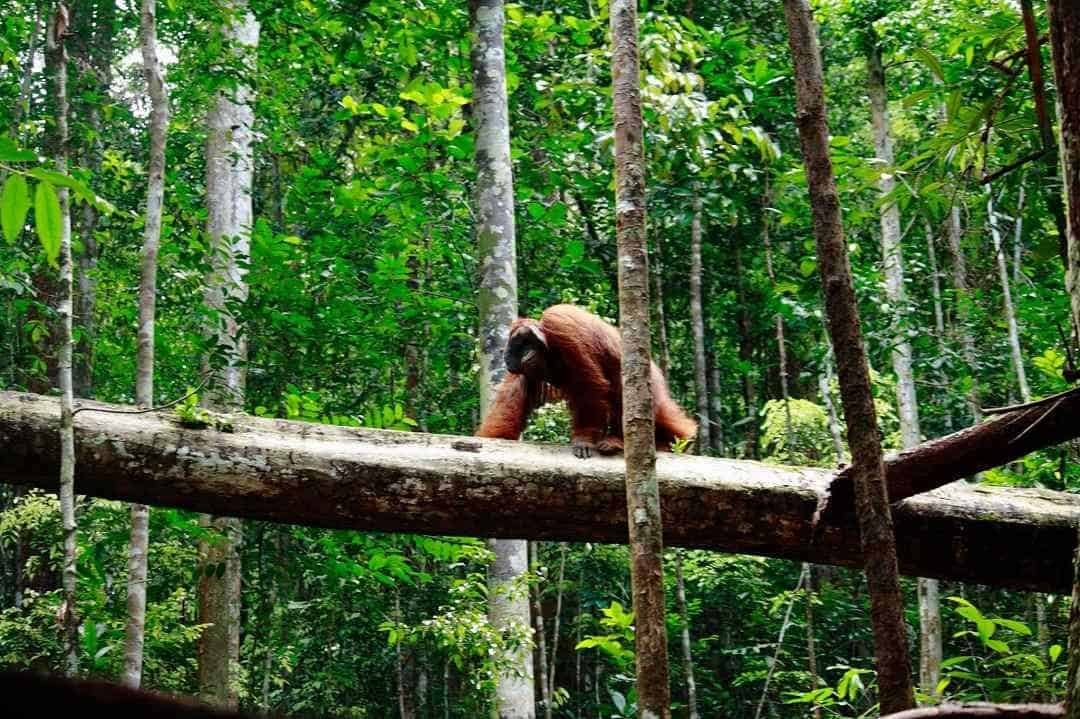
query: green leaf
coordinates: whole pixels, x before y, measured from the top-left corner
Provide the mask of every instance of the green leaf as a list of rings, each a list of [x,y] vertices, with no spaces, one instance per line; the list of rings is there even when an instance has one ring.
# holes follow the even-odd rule
[[[19,149],[15,143],[9,138],[5,137],[0,137],[0,161],[11,162],[32,162],[37,160],[36,156],[33,152]]]
[[[24,225],[30,205],[27,183],[21,174],[12,174],[5,183],[0,201],[0,218],[4,235],[9,244],[15,242]]]
[[[993,621],[998,625],[1004,627],[1024,636],[1030,636],[1032,633],[1030,628],[1025,624],[1018,621],[1000,618],[995,618]]]
[[[944,81],[944,73],[942,65],[934,55],[926,49],[921,47],[915,49],[913,52],[914,57],[928,67],[933,75],[935,80],[939,82]]]
[[[51,183],[43,181],[36,186],[34,205],[36,228],[50,266],[58,267],[57,259],[59,255],[62,229],[61,224],[61,211],[57,195]]]
[[[1055,645],[1050,646],[1048,651],[1051,663],[1055,663],[1060,656],[1063,650],[1062,646],[1058,644],[1053,644]]]

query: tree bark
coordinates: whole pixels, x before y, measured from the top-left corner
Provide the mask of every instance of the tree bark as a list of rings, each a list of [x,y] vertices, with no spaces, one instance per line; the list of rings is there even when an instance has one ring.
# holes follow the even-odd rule
[[[480,320],[480,369],[479,386],[481,414],[485,413],[505,372],[503,353],[507,344],[509,327],[518,314],[513,180],[504,47],[504,0],[469,0],[472,45],[471,56],[473,79],[472,121],[475,133],[475,160],[477,175],[474,198],[475,230],[480,262],[478,307]],[[494,627],[504,630],[514,625],[530,626],[529,599],[519,584],[528,564],[527,542],[515,538],[491,540],[489,544],[496,557],[488,578],[490,592],[489,617]],[[533,665],[531,648],[525,645],[518,650],[516,662],[521,677],[510,673],[498,677],[495,703],[499,719],[533,719],[536,710],[533,689]]]
[[[712,427],[711,434],[712,446],[715,456],[724,456],[726,452],[726,446],[723,429],[723,404],[721,390],[721,375],[718,362],[714,353],[710,358],[709,366],[710,370],[709,388],[710,406],[709,416]]]
[[[1080,340],[1080,4],[1066,0],[1048,0],[1048,12],[1054,72],[1060,106],[1061,154],[1065,183],[1068,261],[1066,285],[1070,295],[1074,336]]]
[[[665,378],[669,379],[670,359],[670,346],[667,332],[666,315],[664,304],[662,261],[662,246],[661,241],[658,236],[654,242],[653,264],[652,271],[654,302],[656,310],[656,317],[659,351],[658,364]]]
[[[798,126],[810,195],[814,232],[818,248],[818,262],[832,342],[836,352],[842,398],[852,456],[857,515],[869,589],[881,710],[884,714],[913,707],[914,698],[897,565],[897,554],[882,456],[882,450],[850,266],[843,234],[839,200],[830,158],[821,59],[808,0],[784,0],[795,76]]]
[[[1029,403],[1032,398],[1025,371],[1016,313],[1012,297],[1007,260],[993,200],[993,189],[988,187],[987,207],[988,219],[1001,286],[1012,363],[1022,403]]]
[[[881,236],[886,295],[893,313],[892,363],[897,383],[896,387],[898,414],[903,448],[908,449],[920,444],[921,435],[917,395],[913,369],[913,353],[906,329],[907,298],[904,283],[904,269],[899,207],[895,202],[889,201],[881,207]],[[878,183],[881,196],[886,199],[896,188],[893,173],[894,158],[887,102],[887,90],[881,45],[872,27],[869,31],[871,38],[868,56],[868,88],[876,156],[884,168]],[[942,649],[939,592],[935,579],[919,578],[918,589],[920,616],[920,684],[924,694],[934,695],[940,674]]]
[[[230,417],[231,431],[183,428],[170,411],[116,415],[82,409],[76,413],[81,492],[93,496],[287,523],[375,531],[627,543],[624,465],[618,457],[579,461],[565,448],[519,442],[336,427],[241,416]],[[854,517],[823,513],[814,527],[815,515],[838,477],[825,469],[774,466],[748,461],[663,454],[657,459],[669,544],[856,567],[862,558]],[[1044,490],[972,486],[959,482],[895,506],[901,568],[904,573],[1027,590],[1062,592],[1072,587],[1072,552],[1076,539],[1071,523],[1080,519],[1080,496]],[[910,488],[913,474],[938,487],[970,475],[974,461],[986,459],[989,467],[1005,463],[1059,440],[1042,433],[1053,417],[1033,425],[1032,417],[1011,412],[972,429],[888,458],[889,477]],[[0,482],[55,489],[60,442],[54,431],[58,399],[0,391]],[[1000,424],[1043,440],[1022,446],[992,429]],[[1080,392],[1064,408],[1075,436]],[[94,402],[82,407],[119,410],[130,409]],[[1012,456],[991,453],[999,447],[1016,448]]]
[[[687,694],[688,715],[689,719],[699,719],[692,650],[683,571],[683,556],[681,551],[676,550],[676,592],[677,608],[681,624],[681,639]]]
[[[712,448],[711,429],[709,419],[709,403],[704,318],[702,306],[702,203],[699,189],[695,183],[692,204],[691,237],[691,262],[689,282],[690,294],[690,309],[694,346],[695,392],[698,421],[697,454],[704,454]]]
[[[535,635],[537,639],[537,653],[536,662],[538,669],[537,682],[540,689],[541,703],[545,719],[551,719],[552,711],[550,689],[547,672],[548,660],[546,644],[546,633],[543,616],[541,597],[541,588],[538,583],[531,591],[533,608],[532,612]],[[529,542],[530,566],[531,571],[535,572],[539,571],[539,559],[537,542]]]
[[[560,564],[556,590],[556,606],[553,624],[552,645],[548,675],[548,691],[549,703],[555,692],[556,684],[555,679],[560,639],[562,604],[563,606],[565,572],[567,553],[567,546],[564,541],[560,546]]]
[[[981,401],[978,380],[979,366],[974,338],[970,325],[970,307],[972,301],[968,281],[965,257],[961,241],[962,229],[959,206],[954,202],[950,208],[947,235],[952,264],[953,285],[956,296],[957,306],[956,324],[961,344],[961,350],[971,381],[971,388],[967,399],[968,409],[973,422],[978,423],[982,418]]]
[[[650,387],[651,364],[649,302],[649,271],[646,236],[645,168],[639,74],[638,35],[636,0],[612,0],[610,7],[615,153],[615,200],[619,290],[624,452],[633,603],[635,618],[635,655],[638,714],[642,719],[669,719],[670,701],[662,556],[663,536],[657,480],[653,399]],[[707,403],[703,415],[707,423]]]
[[[57,308],[60,330],[58,353],[58,383],[60,392],[59,433],[60,452],[59,481],[59,494],[64,542],[62,581],[64,601],[62,612],[64,634],[65,674],[71,678],[79,672],[79,621],[76,604],[76,545],[77,531],[75,511],[74,475],[76,459],[73,423],[73,313],[74,293],[69,192],[67,187],[60,186],[55,188],[60,204],[61,222],[59,255],[60,263],[60,283]],[[69,22],[69,8],[62,2],[58,2],[51,18],[47,38],[48,61],[51,78],[50,93],[55,104],[55,167],[57,172],[66,174],[68,170],[69,137],[68,122],[69,107],[66,35]]]
[[[1036,118],[1038,125],[1043,152],[1039,162],[1041,166],[1046,201],[1059,235],[1059,251],[1066,269],[1068,269],[1067,224],[1059,183],[1061,179],[1059,173],[1057,145],[1053,130],[1053,123],[1047,103],[1043,73],[1041,45],[1031,0],[1020,0],[1021,11],[1025,32],[1028,71],[1032,86]]]
[[[139,324],[137,357],[136,404],[144,408],[153,407],[154,344],[157,259],[161,230],[164,190],[165,152],[168,117],[168,101],[157,50],[156,21],[156,0],[143,0],[140,17],[140,40],[144,73],[151,102],[149,168],[139,300]],[[131,526],[129,546],[127,592],[127,620],[125,633],[124,662],[121,684],[138,689],[141,683],[145,624],[149,510],[148,505],[136,503],[131,506]]]
[[[254,92],[248,81],[241,81],[232,92],[219,92],[207,117],[206,169],[209,251],[204,302],[211,312],[206,332],[223,356],[204,357],[204,371],[211,373],[212,380],[203,405],[236,411],[243,403],[246,381],[247,338],[233,307],[247,300],[246,266],[250,260],[250,234],[252,227],[252,209]],[[241,520],[230,517],[204,516],[200,523],[213,529],[213,541],[200,542],[199,622],[209,625],[199,638],[198,667],[200,693],[209,703],[231,708],[238,704],[234,673],[239,661],[241,567],[239,551],[243,535]],[[250,73],[253,69],[260,28],[245,0],[232,0],[227,4],[231,14],[222,29],[225,51],[235,53]]]
[[[755,459],[759,458],[758,435],[758,413],[756,392],[751,370],[754,351],[751,314],[749,308],[749,302],[746,290],[746,274],[739,242],[736,238],[734,249],[737,291],[739,306],[737,314],[739,331],[739,359],[743,366],[742,385],[746,414],[746,428],[744,438],[744,456]],[[767,219],[763,218],[763,232],[765,231]]]
[[[784,403],[785,421],[785,446],[789,457],[793,450],[794,438],[793,424],[790,403],[789,379],[785,333],[785,327],[783,316],[778,312],[774,315],[775,333],[778,356],[778,372],[781,389],[781,398]],[[766,176],[766,187],[763,199],[763,218],[762,237],[765,250],[766,268],[772,291],[775,292],[776,282],[773,261],[768,210],[772,203],[772,194]]]

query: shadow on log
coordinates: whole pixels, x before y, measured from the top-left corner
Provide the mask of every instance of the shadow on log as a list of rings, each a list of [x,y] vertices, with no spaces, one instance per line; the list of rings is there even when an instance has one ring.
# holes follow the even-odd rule
[[[88,409],[129,410],[121,406],[83,401],[76,417],[76,492],[92,496],[293,524],[374,531],[563,541],[625,543],[627,535],[622,457],[575,459],[566,446],[351,428],[240,416],[231,417],[226,431],[182,427],[172,412],[107,413]],[[899,502],[894,509],[900,571],[906,574],[1042,592],[1069,593],[1072,586],[1072,559],[1080,516],[1080,496],[1043,490],[977,486],[958,482]],[[666,544],[852,567],[861,566],[859,531],[849,516],[815,518],[837,474],[826,470],[660,453],[657,464]],[[58,464],[57,399],[38,395],[0,391],[0,482],[55,488]],[[963,461],[948,462],[940,440],[930,458],[916,450],[888,459],[889,476],[918,476],[918,486],[946,484],[966,475],[982,453],[1001,460],[1000,447],[981,447],[980,435],[969,430],[965,442],[952,441]],[[1060,426],[1043,421],[1011,446],[1020,450],[1044,427],[1060,431]],[[1080,435],[1080,422],[1069,431]]]

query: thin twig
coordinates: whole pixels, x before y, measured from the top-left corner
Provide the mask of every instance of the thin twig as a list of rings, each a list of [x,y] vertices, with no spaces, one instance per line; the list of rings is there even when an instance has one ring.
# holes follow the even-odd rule
[[[165,404],[149,408],[134,410],[126,410],[110,409],[88,406],[81,406],[73,410],[73,415],[83,411],[93,411],[105,413],[137,415],[166,409],[178,404],[194,395],[202,389],[210,378],[208,373],[196,388],[187,394]]]

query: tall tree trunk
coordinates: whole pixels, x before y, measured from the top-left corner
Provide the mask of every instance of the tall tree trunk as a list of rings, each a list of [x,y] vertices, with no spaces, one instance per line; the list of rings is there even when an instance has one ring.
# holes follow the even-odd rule
[[[726,446],[723,429],[723,403],[721,391],[721,380],[719,364],[714,353],[709,357],[709,365],[710,371],[709,382],[710,411],[709,416],[712,427],[711,434],[713,451],[718,456],[724,456],[726,452]]]
[[[57,305],[60,328],[58,355],[58,383],[61,395],[60,425],[59,430],[61,453],[59,481],[59,496],[64,542],[62,577],[64,602],[63,611],[65,674],[74,677],[79,670],[78,641],[79,621],[76,604],[76,527],[74,486],[73,371],[73,309],[74,293],[69,190],[60,185],[56,190],[60,208],[60,283]],[[69,135],[68,128],[69,105],[66,36],[69,21],[68,6],[58,1],[50,21],[47,58],[51,80],[50,94],[53,99],[55,111],[54,161],[57,172],[66,174],[68,170]]]
[[[662,558],[662,530],[656,469],[654,413],[651,380],[648,259],[646,237],[645,169],[639,75],[638,35],[636,0],[614,0],[610,3],[615,151],[615,196],[622,365],[623,424],[633,608],[635,615],[636,676],[639,717],[658,719],[670,718],[667,646]]]
[[[19,98],[13,109],[8,133],[13,137],[20,137],[20,126],[24,117],[29,117],[31,113],[32,93],[32,84],[38,48],[38,43],[41,33],[43,10],[40,3],[34,3],[34,19],[29,38],[29,45],[20,83]]]
[[[987,207],[988,221],[993,241],[995,255],[1001,287],[1013,368],[1022,403],[1031,402],[1031,392],[1026,375],[1015,308],[1012,297],[1007,259],[1005,255],[1004,245],[996,211],[995,211],[992,188],[988,188]]]
[[[921,437],[917,395],[914,377],[912,346],[907,338],[906,325],[907,303],[904,278],[899,207],[889,200],[881,209],[881,234],[886,296],[893,309],[892,363],[897,383],[896,388],[898,412],[903,449],[909,449],[919,444]],[[876,156],[885,168],[879,180],[879,189],[883,198],[888,198],[895,189],[893,170],[894,161],[884,67],[880,42],[871,28],[872,39],[868,56],[868,88]],[[924,693],[934,696],[940,675],[942,651],[939,594],[936,579],[920,578],[918,595],[920,604],[920,684]]]
[[[1066,271],[1068,267],[1067,224],[1059,185],[1060,181],[1057,146],[1053,130],[1053,123],[1048,106],[1043,77],[1043,69],[1041,47],[1033,6],[1031,0],[1020,0],[1026,42],[1028,71],[1031,82],[1041,143],[1044,153],[1040,161],[1043,179],[1042,183],[1048,208],[1054,219],[1059,236],[1059,251]]]
[[[837,464],[846,464],[847,458],[843,438],[843,433],[836,408],[831,395],[831,384],[833,377],[833,350],[830,341],[824,364],[823,370],[819,377],[819,389],[828,417],[828,425],[833,442],[835,456]]]
[[[818,688],[819,680],[815,635],[814,602],[816,591],[816,584],[814,570],[814,566],[808,563],[804,563],[803,568],[806,575],[806,604],[805,611],[807,651],[807,666],[810,677],[810,689],[815,692]],[[816,701],[812,706],[812,714],[815,719],[822,719],[822,708]]]
[[[556,605],[553,623],[552,644],[548,674],[548,693],[549,703],[555,692],[556,684],[555,679],[560,639],[561,621],[561,616],[564,594],[564,584],[567,553],[567,546],[566,542],[560,542],[560,563],[556,591]]]
[[[552,713],[550,690],[547,672],[547,661],[546,634],[543,615],[541,597],[542,590],[538,583],[531,591],[533,603],[532,613],[537,644],[537,666],[538,670],[536,679],[540,689],[541,703],[545,719],[551,719]],[[539,572],[539,561],[538,542],[529,542],[530,563],[532,572]]]
[[[971,330],[970,311],[972,301],[968,281],[965,257],[961,239],[963,233],[960,215],[960,207],[954,201],[949,211],[947,236],[952,268],[953,286],[957,302],[957,314],[956,319],[957,331],[960,337],[962,355],[971,380],[971,387],[967,399],[968,410],[973,422],[977,424],[982,420],[981,400],[978,381],[978,372],[979,368],[974,337]]]
[[[471,59],[473,78],[472,120],[475,132],[475,158],[477,174],[474,202],[477,240],[481,271],[479,286],[480,348],[480,413],[487,412],[495,388],[505,372],[503,353],[508,340],[509,327],[518,314],[513,181],[510,145],[504,42],[504,0],[469,0],[472,41]],[[492,626],[504,631],[513,626],[530,627],[529,598],[516,584],[527,570],[527,541],[499,539],[488,542],[496,558],[489,571],[489,613]],[[508,672],[497,679],[495,706],[499,719],[531,719],[535,716],[532,653],[528,646],[521,646],[515,660],[520,677]]]
[[[1066,286],[1070,295],[1074,336],[1080,341],[1080,4],[1066,0],[1048,0],[1048,11],[1053,62],[1061,114],[1061,156],[1064,169],[1067,227],[1068,264]]]
[[[785,414],[785,446],[789,457],[793,450],[794,436],[790,402],[789,380],[785,331],[785,326],[782,315],[778,311],[774,316],[774,321],[778,355],[778,371]],[[776,283],[772,252],[768,211],[772,201],[772,195],[766,175],[766,184],[763,200],[763,216],[762,237],[765,250],[766,267],[771,288],[775,293]]]
[[[935,324],[935,339],[937,344],[939,358],[945,358],[949,355],[945,326],[945,319],[941,288],[941,279],[937,253],[935,235],[929,219],[924,218],[924,226],[928,260],[930,267],[931,285]],[[944,422],[948,433],[953,432],[953,417],[951,409],[946,405],[944,409]],[[943,389],[949,386],[949,379],[943,364],[938,371],[938,379]]]
[[[670,361],[670,346],[667,332],[666,315],[664,304],[662,261],[663,261],[661,240],[658,236],[654,242],[652,277],[653,282],[654,302],[656,310],[656,317],[659,352],[658,364],[665,377],[669,379]]]
[[[156,23],[156,0],[143,0],[140,19],[140,40],[144,73],[151,102],[149,168],[139,300],[139,318],[136,389],[136,403],[145,409],[153,406],[154,348],[157,258],[160,241],[164,191],[165,151],[168,120],[168,101],[157,50]],[[128,564],[127,607],[122,684],[136,689],[141,683],[145,624],[149,507],[143,504],[132,504],[131,509],[131,525]]]
[[[760,719],[761,714],[769,695],[769,688],[772,678],[779,663],[779,659],[786,633],[791,624],[791,617],[796,597],[794,593],[789,600],[784,615],[772,660],[765,678],[761,695],[755,712],[754,719]],[[797,593],[802,587],[806,578],[808,564],[803,563],[794,592]]]
[[[246,267],[250,260],[250,234],[252,227],[252,136],[254,93],[249,83],[241,80],[233,92],[219,92],[207,117],[206,171],[208,220],[206,225],[210,241],[205,297],[211,320],[206,331],[214,346],[222,349],[225,357],[205,358],[205,370],[212,373],[212,383],[204,404],[220,409],[235,410],[242,407],[246,380],[247,339],[233,307],[247,300]],[[203,699],[231,709],[238,703],[234,675],[239,659],[241,567],[239,551],[242,540],[242,523],[234,518],[202,516],[201,524],[214,528],[214,541],[200,542],[199,621],[209,625],[200,637],[198,651],[199,688]],[[235,53],[249,72],[253,72],[260,27],[244,0],[232,0],[226,5],[231,17],[221,29],[227,52]]]
[[[687,691],[688,719],[699,719],[692,650],[683,571],[683,557],[682,550],[676,550],[675,554],[676,564],[676,595],[677,605],[681,626],[681,640]]]
[[[744,456],[755,459],[759,458],[758,435],[758,415],[756,391],[751,370],[754,351],[751,314],[748,305],[748,298],[746,290],[746,272],[742,257],[741,244],[736,237],[734,248],[737,293],[739,304],[737,315],[739,332],[739,358],[742,365],[742,386],[746,413],[744,441]],[[763,217],[763,232],[766,221]]]
[[[1078,541],[1073,568],[1073,584],[1068,624],[1068,658],[1067,679],[1064,694],[1065,715],[1067,719],[1080,719],[1080,541]],[[1078,13],[1072,30],[1080,30],[1080,13]],[[1080,55],[1073,56],[1080,62]],[[1051,7],[1055,0],[1050,0]]]
[[[415,692],[415,655],[411,648],[406,646],[399,640],[396,645],[396,665],[399,715],[400,719],[417,719],[417,704]],[[394,607],[395,617],[398,622],[404,622],[399,589],[395,588],[394,599]]]
[[[909,668],[909,654],[903,618],[903,599],[899,584],[894,531],[885,481],[881,444],[850,266],[842,227],[839,199],[830,157],[821,58],[808,0],[784,0],[796,84],[798,129],[810,192],[813,226],[818,249],[818,262],[832,343],[837,357],[841,392],[852,454],[857,514],[870,599],[881,713],[891,713],[914,707],[914,694]]]
[[[97,209],[92,203],[83,203],[81,210],[80,235],[82,248],[77,258],[77,316],[82,334],[76,348],[76,359],[74,367],[74,389],[76,396],[89,398],[93,396],[94,345],[96,332],[94,310],[96,303],[98,250],[96,236],[99,219]],[[103,0],[80,5],[77,12],[82,41],[79,45],[77,64],[85,69],[80,80],[81,86],[88,82],[94,94],[108,95],[112,77],[111,69],[113,57],[116,3]],[[83,165],[95,178],[100,171],[103,151],[100,100],[93,99],[80,103],[81,110],[86,116],[84,120],[92,134],[84,143],[82,151]]]
[[[704,320],[702,305],[702,203],[699,187],[695,184],[692,203],[691,240],[691,265],[689,281],[690,293],[690,308],[694,345],[695,391],[698,420],[697,454],[704,454],[711,448],[712,442],[709,418],[709,405]]]

